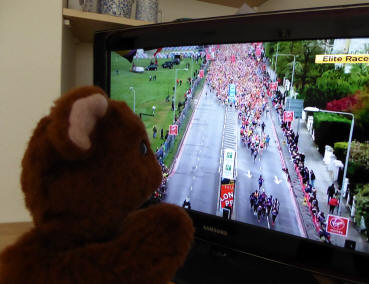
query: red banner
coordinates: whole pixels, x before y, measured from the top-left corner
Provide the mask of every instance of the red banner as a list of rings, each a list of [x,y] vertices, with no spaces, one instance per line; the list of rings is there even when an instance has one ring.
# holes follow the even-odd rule
[[[327,232],[338,235],[342,236],[347,237],[349,221],[349,219],[347,218],[342,217],[333,215],[328,215],[327,228]]]
[[[221,194],[220,198],[221,204],[221,208],[228,207],[232,208],[233,207],[234,195],[234,184],[227,184],[225,185],[221,185]]]
[[[199,72],[199,77],[202,78],[204,77],[204,70],[201,69]]]
[[[285,122],[292,122],[294,118],[294,112],[292,111],[284,111],[283,116],[284,123]]]
[[[169,135],[176,135],[177,137],[178,133],[178,125],[174,125],[176,124],[172,125],[169,125]]]

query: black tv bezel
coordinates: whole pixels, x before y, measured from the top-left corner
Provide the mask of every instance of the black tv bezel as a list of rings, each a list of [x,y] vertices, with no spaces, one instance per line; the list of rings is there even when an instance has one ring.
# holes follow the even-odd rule
[[[94,42],[94,84],[100,86],[110,95],[110,52],[115,50],[140,48],[151,49],[166,46],[199,45],[230,43],[299,40],[310,39],[369,38],[369,4],[353,5],[299,10],[281,11],[191,20],[189,21],[164,23],[95,33]],[[369,254],[328,245],[315,241],[231,220],[225,220],[219,217],[191,210],[189,212],[196,229],[196,238],[228,248],[289,265],[343,279],[362,281],[369,281]]]

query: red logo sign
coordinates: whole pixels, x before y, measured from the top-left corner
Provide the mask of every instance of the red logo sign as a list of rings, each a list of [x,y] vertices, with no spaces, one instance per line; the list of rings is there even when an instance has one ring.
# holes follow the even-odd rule
[[[292,111],[284,111],[283,118],[284,122],[292,122],[294,118],[294,112]]]
[[[221,194],[220,198],[221,204],[221,208],[228,207],[233,207],[234,193],[234,184],[228,184],[224,185],[221,185]]]
[[[204,77],[204,70],[201,69],[199,72],[199,77],[202,78]]]
[[[278,86],[278,82],[273,82],[271,83],[270,84],[270,90],[273,91],[277,90]]]
[[[348,232],[348,228],[349,220],[350,219],[342,217],[333,215],[328,215],[327,228],[327,232],[338,235],[344,236],[346,237]]]
[[[169,135],[176,135],[177,137],[178,133],[178,125],[173,124],[175,125],[170,125],[169,128]]]

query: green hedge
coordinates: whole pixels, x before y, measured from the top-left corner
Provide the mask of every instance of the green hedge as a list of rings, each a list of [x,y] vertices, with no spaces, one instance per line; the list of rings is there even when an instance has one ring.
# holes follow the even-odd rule
[[[342,161],[343,162],[344,162],[346,157],[346,153],[348,142],[337,142],[335,143],[334,144],[334,154],[336,155],[337,159]]]
[[[350,119],[347,118],[340,115],[328,113],[319,112],[314,114],[314,124],[315,142],[318,146],[321,154],[324,154],[326,144],[333,147],[336,142],[348,140],[351,123]]]
[[[355,185],[360,184],[362,184],[368,182],[368,170],[367,170],[359,164],[354,162],[350,161],[348,166],[347,175],[350,181],[351,187],[354,187],[355,189]]]
[[[368,182],[369,173],[369,169],[366,163],[368,156],[366,150],[366,144],[360,143],[356,141],[353,141],[351,146],[349,163],[348,166],[347,175],[350,180],[350,187],[352,191],[358,184],[364,184]],[[337,158],[338,159],[345,163],[348,142],[335,142],[334,145],[334,152]],[[361,157],[364,155],[364,158]]]
[[[360,223],[361,216],[363,216],[365,221],[366,228],[369,229],[369,184],[366,184],[359,188],[359,192],[356,196],[356,217],[355,215],[356,222]]]

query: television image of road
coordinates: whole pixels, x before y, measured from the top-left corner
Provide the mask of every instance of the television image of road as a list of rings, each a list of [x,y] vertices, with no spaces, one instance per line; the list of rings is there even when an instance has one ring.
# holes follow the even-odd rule
[[[369,150],[366,116],[369,112],[369,68],[364,64],[316,64],[313,59],[320,54],[341,54],[343,47],[353,54],[368,53],[369,40],[364,39],[307,41],[233,44],[161,48],[151,51],[134,51],[134,59],[126,57],[133,51],[123,51],[112,57],[112,74],[111,89],[113,98],[126,101],[141,118],[147,129],[152,147],[163,170],[163,183],[152,196],[153,203],[162,202],[174,204],[189,209],[293,235],[344,247],[347,240],[354,242],[357,250],[369,253],[368,235],[369,216],[365,209],[369,202],[366,196],[369,189],[367,162]],[[357,121],[354,129],[354,116]]]
[[[249,117],[250,123],[254,118],[255,127],[250,126],[254,132],[250,137],[254,144],[268,136],[270,140],[268,148],[259,152],[255,159],[249,147],[241,141],[240,131],[242,126],[241,112],[231,105],[226,100],[228,88],[225,87],[225,91],[217,96],[216,92],[217,86],[212,86],[213,80],[219,82],[223,74],[221,70],[211,69],[218,64],[224,69],[237,67],[241,69],[234,73],[235,76],[242,75],[244,82],[249,82],[248,88],[256,92],[263,89],[264,82],[268,82],[263,77],[266,69],[262,70],[266,64],[249,55],[254,49],[252,45],[234,45],[219,47],[218,54],[235,53],[245,57],[237,63],[235,58],[227,62],[225,58],[220,58],[219,62],[216,60],[211,63],[205,85],[199,98],[193,117],[167,184],[168,188],[166,202],[182,205],[186,198],[190,200],[191,209],[211,214],[218,215],[222,214],[219,204],[219,191],[223,160],[222,155],[225,149],[233,148],[236,153],[235,170],[237,174],[235,185],[232,219],[243,222],[281,231],[304,237],[302,228],[295,224],[300,223],[296,206],[282,168],[281,160],[276,141],[274,127],[266,108],[268,104],[267,95],[247,98],[246,91],[243,95],[243,105],[249,104],[250,114],[252,106],[260,109],[255,111],[253,119]],[[260,175],[264,180],[260,190],[273,200],[277,198],[279,202],[278,215],[276,222],[272,225],[272,216],[266,214],[262,217],[255,216],[254,208],[250,206],[250,195],[260,189],[258,184]],[[222,83],[225,86],[229,86],[230,82],[239,83],[231,79]],[[250,128],[244,128],[245,132]]]
[[[217,207],[220,160],[219,156],[221,149],[224,119],[225,110],[210,93],[207,87],[205,87],[199,100],[188,131],[179,154],[179,158],[174,166],[173,172],[168,180],[168,193],[166,201],[172,203],[182,203],[188,196],[191,200],[192,206],[200,211],[215,215]]]

